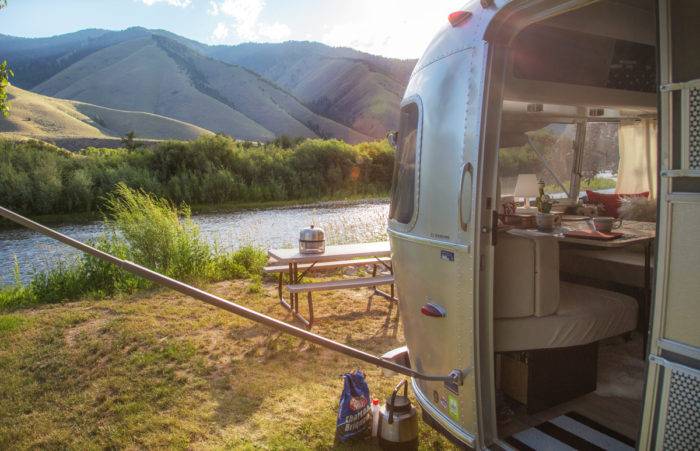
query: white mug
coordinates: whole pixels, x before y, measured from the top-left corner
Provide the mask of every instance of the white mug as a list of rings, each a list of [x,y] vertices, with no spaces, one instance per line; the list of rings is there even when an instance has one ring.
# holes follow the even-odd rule
[[[622,227],[622,219],[618,218],[610,217],[594,217],[593,219],[596,230],[602,232],[608,233],[615,229]]]

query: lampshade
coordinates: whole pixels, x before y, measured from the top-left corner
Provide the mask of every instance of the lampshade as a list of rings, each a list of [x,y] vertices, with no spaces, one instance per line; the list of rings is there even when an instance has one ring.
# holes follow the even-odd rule
[[[513,195],[516,197],[520,197],[527,198],[537,196],[539,193],[539,183],[536,174],[518,174],[517,180]]]

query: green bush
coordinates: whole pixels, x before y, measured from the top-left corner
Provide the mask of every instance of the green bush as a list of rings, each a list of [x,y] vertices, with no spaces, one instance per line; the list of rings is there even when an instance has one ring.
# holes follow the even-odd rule
[[[386,194],[390,188],[394,157],[394,151],[385,141],[350,145],[338,140],[300,140],[282,139],[266,145],[253,145],[219,135],[188,142],[166,141],[151,148],[123,149],[105,149],[89,148],[73,153],[38,141],[16,142],[0,139],[0,204],[24,214],[64,214],[99,211],[105,204],[105,199],[119,183],[163,197],[174,203],[211,204],[226,202],[241,202],[283,201],[352,195],[367,195]]]
[[[267,260],[265,251],[245,245],[235,252],[224,252],[202,239],[197,226],[191,220],[189,208],[185,205],[178,207],[166,200],[139,190],[133,190],[122,184],[118,184],[116,189],[105,201],[106,221],[109,231],[91,244],[95,247],[119,258],[129,260],[176,279],[192,282],[200,282],[251,277],[258,281]],[[84,254],[72,264],[60,264],[47,272],[38,274],[25,286],[19,281],[19,269],[15,261],[15,285],[0,289],[0,309],[5,310],[41,304],[74,300],[86,297],[100,298],[120,293],[130,293],[151,286],[149,282],[100,259]]]

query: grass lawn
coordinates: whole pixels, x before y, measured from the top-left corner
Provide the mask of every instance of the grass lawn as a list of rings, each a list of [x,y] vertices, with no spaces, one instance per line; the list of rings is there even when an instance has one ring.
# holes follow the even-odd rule
[[[171,291],[159,290],[111,299],[60,304],[0,314],[0,448],[84,449],[113,448],[272,449],[375,449],[370,440],[350,446],[334,444],[335,421],[342,384],[341,373],[360,367],[365,370],[372,395],[383,400],[401,377],[384,378],[378,369],[211,307]],[[396,307],[390,310],[386,301],[376,296],[367,312],[369,289],[317,294],[315,332],[378,354],[401,345],[403,340]],[[290,315],[276,302],[276,284],[269,282],[260,287],[245,280],[209,285],[209,291],[275,317],[290,321]],[[421,422],[420,441],[423,449],[450,449],[448,442]]]

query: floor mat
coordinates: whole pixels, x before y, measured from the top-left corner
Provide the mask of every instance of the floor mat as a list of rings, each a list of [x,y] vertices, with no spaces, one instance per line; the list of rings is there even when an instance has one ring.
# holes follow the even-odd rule
[[[598,376],[596,393],[602,396],[612,396],[641,401],[644,387],[645,361],[642,357],[643,353],[643,340],[641,334],[633,334],[633,338],[629,340],[623,340],[617,337],[601,341],[599,346]]]
[[[616,450],[635,451],[635,441],[575,412],[569,412],[537,426],[517,433],[505,440],[512,446],[522,451],[535,450]]]

